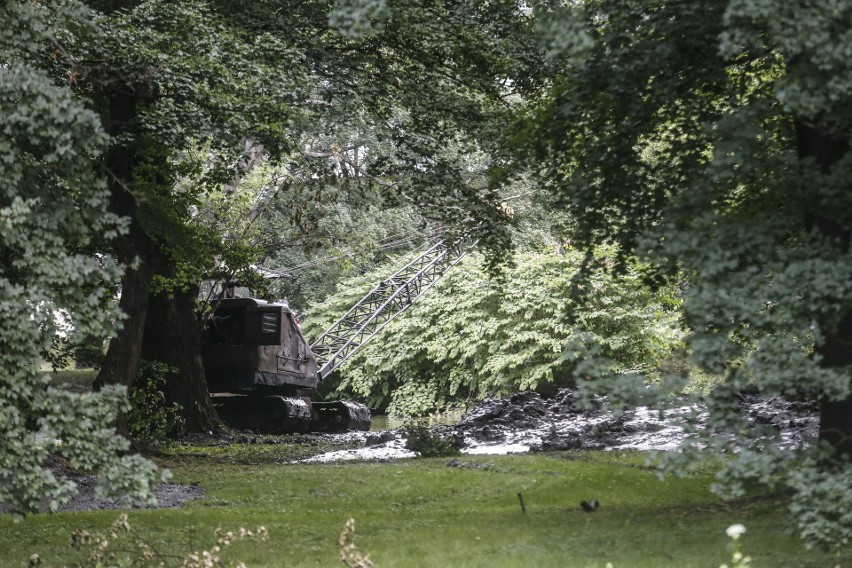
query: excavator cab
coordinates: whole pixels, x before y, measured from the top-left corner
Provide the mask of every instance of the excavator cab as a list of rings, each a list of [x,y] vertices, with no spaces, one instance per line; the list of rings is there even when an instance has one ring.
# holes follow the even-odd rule
[[[271,388],[283,391],[316,387],[318,383],[316,359],[309,345],[302,334],[291,310],[285,304],[272,304],[252,298],[228,298],[219,300],[207,330],[203,357],[209,392],[253,393]]]

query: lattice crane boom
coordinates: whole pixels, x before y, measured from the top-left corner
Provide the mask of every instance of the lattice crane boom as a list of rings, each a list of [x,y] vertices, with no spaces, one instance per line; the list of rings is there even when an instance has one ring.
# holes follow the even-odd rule
[[[311,345],[319,366],[318,374],[320,381],[338,368],[400,313],[408,308],[475,245],[476,241],[463,237],[449,246],[439,240],[418,257],[383,281],[357,303]]]

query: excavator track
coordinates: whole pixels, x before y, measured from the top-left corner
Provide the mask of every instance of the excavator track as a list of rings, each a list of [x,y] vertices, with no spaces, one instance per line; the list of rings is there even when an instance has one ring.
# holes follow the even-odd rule
[[[278,395],[229,395],[212,397],[215,409],[222,420],[232,428],[270,434],[279,434],[312,431],[311,423],[312,415],[311,401],[300,397],[293,397]]]

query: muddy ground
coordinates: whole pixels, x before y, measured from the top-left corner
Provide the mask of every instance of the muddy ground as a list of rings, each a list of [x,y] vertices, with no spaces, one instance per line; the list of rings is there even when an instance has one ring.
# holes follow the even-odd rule
[[[677,420],[685,419],[698,428],[706,415],[700,406],[686,404],[663,415],[647,408],[640,408],[618,415],[603,409],[580,409],[570,390],[564,389],[548,399],[527,391],[505,399],[485,401],[470,409],[457,424],[433,427],[433,432],[445,438],[458,439],[463,454],[499,454],[543,451],[632,449],[639,450],[673,450],[684,440],[685,432]],[[802,403],[746,395],[741,398],[741,407],[750,424],[768,426],[779,434],[783,445],[791,447],[810,444],[817,437],[818,415],[815,407]],[[413,457],[415,453],[405,448],[405,428],[376,432],[355,432],[343,434],[316,434],[316,440],[349,445],[350,449],[325,452],[299,462],[323,462],[362,459],[380,460]],[[122,499],[101,499],[95,496],[96,477],[88,475],[79,475],[60,461],[50,465],[57,473],[73,478],[78,484],[79,494],[60,510],[73,511],[128,508]],[[201,486],[163,483],[156,487],[159,507],[181,507],[187,501],[204,496],[204,490]],[[255,443],[270,442],[255,434],[237,434],[226,440],[194,440],[194,442],[218,445],[231,441]],[[274,443],[288,444],[288,436],[274,438]],[[312,435],[300,435],[301,442]]]
[[[583,409],[578,406],[570,389],[562,389],[554,397],[544,398],[533,392],[519,393],[505,399],[485,401],[470,409],[457,425],[436,427],[434,431],[446,438],[459,439],[462,454],[495,454],[571,450],[675,450],[686,436],[681,420],[699,429],[707,415],[700,405],[684,403],[662,414],[654,410],[643,407],[617,415],[605,409]],[[810,444],[818,434],[818,413],[813,405],[776,398],[767,399],[745,394],[740,399],[742,411],[750,424],[764,426],[780,435],[781,444],[788,447]],[[415,456],[405,448],[405,429],[364,435],[364,447],[319,455],[304,461],[334,461],[350,459],[388,459]]]
[[[67,461],[57,456],[50,456],[45,464],[57,477],[61,476],[72,480],[77,484],[78,493],[70,502],[60,507],[59,511],[111,510],[130,508],[125,498],[104,499],[96,496],[97,476],[84,474],[73,469]],[[158,483],[155,489],[158,503],[157,508],[180,508],[187,501],[204,496],[204,488],[194,484],[187,485],[168,483]],[[46,499],[41,506],[42,513],[48,511]],[[0,513],[4,513],[8,510],[7,506],[0,504]]]
[[[60,511],[75,511],[98,510],[129,509],[128,505],[124,499],[103,499],[96,497],[95,492],[97,481],[95,476],[86,475],[74,478],[77,484],[79,493],[68,503],[60,508]],[[203,488],[197,485],[188,485],[168,483],[159,483],[154,490],[157,498],[157,508],[180,508],[188,501],[202,497],[205,492]]]

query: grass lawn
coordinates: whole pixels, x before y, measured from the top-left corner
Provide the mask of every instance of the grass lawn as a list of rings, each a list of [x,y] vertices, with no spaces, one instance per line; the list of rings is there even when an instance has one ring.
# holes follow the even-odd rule
[[[92,388],[92,383],[96,377],[98,372],[93,369],[90,368],[86,369],[68,369],[51,372],[52,378],[52,385],[57,388],[61,388],[79,394],[91,392]]]
[[[744,552],[753,558],[752,567],[852,567],[852,556],[810,552],[785,531],[785,505],[781,500],[759,499],[735,506],[720,503],[708,490],[712,473],[663,481],[642,466],[642,455],[586,452],[541,455],[467,456],[457,459],[462,467],[448,467],[448,459],[414,459],[380,463],[239,465],[201,457],[182,456],[164,461],[179,482],[201,484],[207,491],[206,497],[179,510],[139,510],[130,512],[130,523],[137,534],[165,552],[177,554],[213,546],[215,529],[268,527],[269,541],[239,541],[222,554],[227,566],[242,561],[248,566],[340,566],[338,538],[348,517],[356,519],[355,543],[379,567],[605,567],[714,567],[731,560],[725,528],[734,523],[744,523],[748,531],[742,538]],[[34,516],[16,524],[9,516],[0,516],[0,566],[26,566],[31,553],[38,553],[44,566],[72,565],[79,558],[67,543],[73,529],[103,530],[119,515],[115,510]],[[579,501],[595,498],[602,504],[596,512],[586,513],[579,509]],[[522,514],[517,493],[522,493],[527,512]]]

